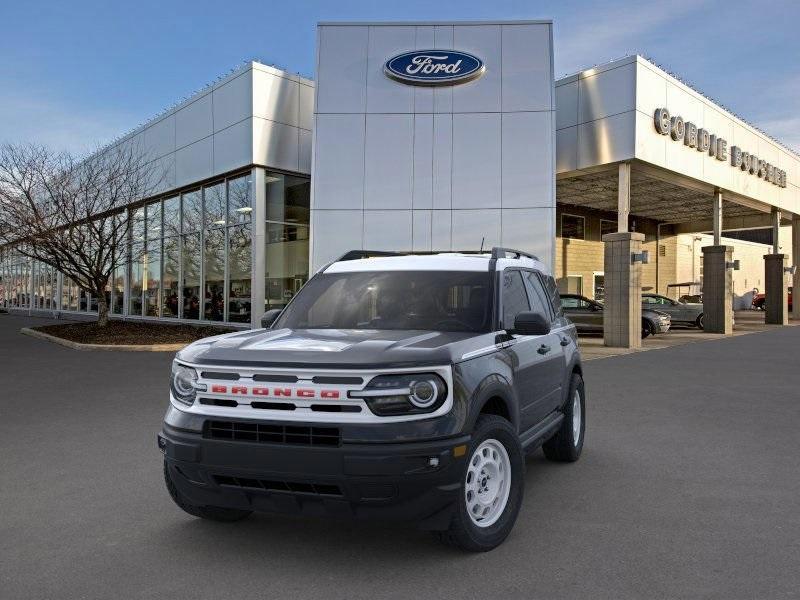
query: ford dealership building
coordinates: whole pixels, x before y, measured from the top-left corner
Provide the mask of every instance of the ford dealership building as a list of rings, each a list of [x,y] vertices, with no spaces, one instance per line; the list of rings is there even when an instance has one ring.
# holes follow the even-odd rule
[[[108,290],[114,315],[125,318],[212,321],[256,325],[266,309],[283,306],[316,269],[351,248],[419,252],[480,249],[500,245],[533,252],[552,267],[562,289],[606,300],[606,344],[637,346],[642,289],[676,296],[679,291],[704,294],[707,331],[730,333],[733,307],[746,307],[752,287],[767,292],[767,321],[783,324],[788,318],[786,296],[793,265],[800,263],[800,157],[647,60],[635,55],[554,81],[552,23],[545,21],[476,23],[322,23],[318,28],[315,82],[252,62],[115,142],[140,147],[168,173],[159,194],[125,210],[134,223],[130,242],[146,249],[140,261],[119,270]],[[95,300],[47,265],[32,263],[9,246],[0,249],[0,302],[11,309],[91,313]]]

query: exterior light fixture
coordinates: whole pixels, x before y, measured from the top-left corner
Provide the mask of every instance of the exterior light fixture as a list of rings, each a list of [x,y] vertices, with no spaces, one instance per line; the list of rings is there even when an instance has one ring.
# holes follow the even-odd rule
[[[736,270],[736,271],[740,270],[740,260],[737,259],[737,260],[726,262],[725,266],[727,270]]]
[[[784,267],[784,272],[789,274],[791,275],[795,275],[797,270],[797,265],[792,265],[794,266]]]
[[[649,250],[644,250],[640,253],[631,253],[631,264],[639,262],[644,265],[645,264],[649,264]]]

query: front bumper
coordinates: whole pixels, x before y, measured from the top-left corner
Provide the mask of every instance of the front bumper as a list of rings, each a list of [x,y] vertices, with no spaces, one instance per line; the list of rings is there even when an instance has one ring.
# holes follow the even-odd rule
[[[369,444],[343,442],[338,446],[319,446],[210,439],[200,432],[180,430],[165,423],[157,441],[171,478],[182,495],[195,505],[224,507],[267,512],[363,519],[413,521],[425,529],[445,529],[448,525],[460,490],[466,459],[460,448],[455,457],[454,448],[469,444],[469,435],[431,441]]]

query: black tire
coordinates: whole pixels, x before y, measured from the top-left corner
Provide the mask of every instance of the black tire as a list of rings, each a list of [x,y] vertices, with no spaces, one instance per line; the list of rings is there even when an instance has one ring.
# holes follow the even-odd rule
[[[655,330],[655,326],[649,321],[643,318],[642,325],[642,339],[645,339],[651,335],[655,335],[656,331]]]
[[[697,318],[695,324],[698,329],[703,330],[704,328],[704,315],[702,312]]]
[[[210,506],[198,506],[193,504],[180,493],[172,479],[166,459],[164,462],[164,475],[165,483],[171,497],[177,506],[187,513],[193,516],[205,519],[222,522],[233,522],[241,520],[251,515],[253,511]]]
[[[578,460],[581,454],[584,443],[586,407],[585,403],[585,392],[584,383],[581,376],[576,373],[572,376],[567,403],[563,409],[564,419],[556,434],[543,445],[543,450],[547,459],[558,462],[574,462]],[[573,401],[576,391],[580,396],[580,425],[577,443],[574,438],[573,427]]]
[[[524,480],[525,462],[524,453],[517,434],[512,425],[506,419],[493,415],[481,415],[476,423],[465,463],[456,510],[448,530],[433,533],[442,542],[470,552],[485,552],[493,549],[502,543],[512,530],[520,509],[524,493]],[[465,489],[468,466],[477,448],[485,441],[491,439],[500,442],[507,452],[511,468],[511,480],[508,499],[505,507],[498,520],[490,526],[480,527],[473,522],[467,511]]]

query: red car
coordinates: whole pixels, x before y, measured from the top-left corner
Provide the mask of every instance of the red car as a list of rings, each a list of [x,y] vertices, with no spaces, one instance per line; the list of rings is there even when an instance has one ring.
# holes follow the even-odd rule
[[[765,294],[761,293],[756,295],[755,295],[752,301],[752,305],[754,309],[765,310]],[[792,309],[792,287],[788,287],[788,310],[791,311]]]

